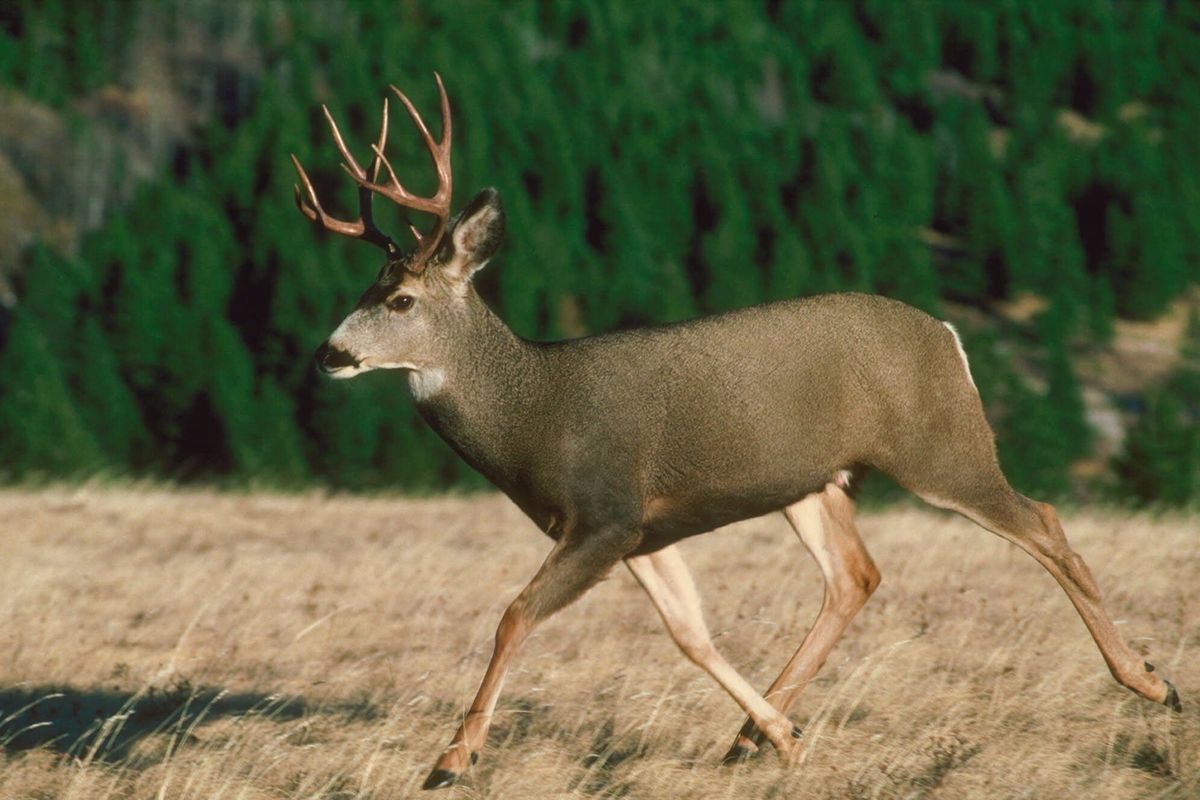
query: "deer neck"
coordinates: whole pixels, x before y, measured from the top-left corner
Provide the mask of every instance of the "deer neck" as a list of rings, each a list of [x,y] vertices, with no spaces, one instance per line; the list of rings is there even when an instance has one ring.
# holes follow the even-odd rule
[[[536,345],[520,338],[471,290],[466,300],[468,306],[462,329],[456,331],[440,364],[408,373],[409,386],[420,413],[436,432],[471,465],[503,490],[509,488],[521,468],[521,454],[511,435],[514,421],[527,416],[540,379],[541,365]]]

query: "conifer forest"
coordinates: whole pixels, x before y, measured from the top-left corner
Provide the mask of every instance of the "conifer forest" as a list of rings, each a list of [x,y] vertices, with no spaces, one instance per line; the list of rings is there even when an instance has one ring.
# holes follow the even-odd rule
[[[500,254],[475,279],[481,294],[520,336],[551,340],[674,321],[780,298],[847,290],[888,294],[953,322],[960,332],[1010,480],[1031,496],[1145,506],[1196,506],[1200,494],[1200,4],[1162,0],[777,0],[722,2],[298,0],[294,2],[18,0],[0,4],[0,474],[5,482],[146,478],[222,486],[420,492],[486,485],[419,418],[402,378],[387,370],[336,383],[317,374],[310,357],[382,266],[374,249],[315,229],[294,207],[292,153],[304,164],[331,212],[353,216],[356,202],[320,110],[326,103],[360,158],[367,158],[388,84],[400,86],[436,125],[435,69],[443,77],[454,111],[456,208],[486,185],[500,190],[509,226]],[[419,191],[433,180],[419,140],[394,102],[389,159]],[[379,223],[399,239],[404,220],[382,208]]]

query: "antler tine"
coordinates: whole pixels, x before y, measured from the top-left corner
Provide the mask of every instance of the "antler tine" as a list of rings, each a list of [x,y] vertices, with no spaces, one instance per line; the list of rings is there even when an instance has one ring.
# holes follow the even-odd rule
[[[382,194],[400,205],[429,213],[436,214],[440,213],[443,204],[438,201],[438,195],[428,198],[413,194],[402,186],[390,162],[382,152],[376,149],[376,157],[382,164],[388,175],[389,182],[385,184],[373,183],[362,181],[363,185],[369,186],[372,190]]]
[[[384,141],[372,146],[375,155],[372,180],[367,180],[361,170],[346,166],[347,171],[360,187],[384,196],[401,206],[432,214],[437,219],[430,233],[423,234],[410,223],[409,227],[418,243],[418,249],[411,260],[409,269],[418,272],[422,271],[426,261],[438,245],[449,220],[452,191],[451,148],[451,116],[448,98],[440,75],[434,73],[439,91],[442,120],[442,135],[440,143],[435,140],[415,107],[404,93],[394,86],[390,86],[405,107],[427,148],[436,170],[439,184],[437,191],[429,198],[412,193],[403,186],[384,152]],[[387,182],[381,183],[378,179],[379,165],[387,172]]]
[[[399,248],[392,239],[377,228],[373,220],[372,199],[373,192],[360,184],[358,190],[360,210],[360,217],[366,229],[371,235],[365,237],[384,247],[390,259],[399,256]],[[381,130],[377,147],[381,152],[386,144],[388,128],[388,101],[385,96],[383,104]],[[372,159],[370,171],[372,181],[377,180],[380,167],[380,160],[377,156]]]
[[[295,155],[291,153],[291,159],[303,185],[305,197],[301,192],[300,186],[294,186],[295,198],[297,206],[305,216],[332,231],[350,236],[360,236],[363,232],[361,224],[346,222],[331,217],[323,210],[311,181]]]
[[[436,142],[415,107],[397,87],[391,87],[403,104],[430,153],[438,176],[438,190],[430,197],[416,195],[404,188],[384,152],[388,128],[388,104],[385,98],[379,141],[372,145],[373,156],[368,174],[350,152],[328,107],[322,106],[336,146],[343,160],[342,166],[359,187],[360,217],[354,223],[331,218],[321,207],[311,182],[293,155],[293,160],[304,187],[304,193],[296,186],[296,204],[307,217],[332,231],[365,239],[384,247],[393,258],[398,252],[395,243],[374,226],[371,207],[372,195],[379,194],[403,207],[433,214],[436,221],[429,233],[423,234],[413,225],[409,225],[419,247],[408,261],[408,270],[420,273],[440,242],[449,221],[452,191],[451,149],[452,129],[450,105],[441,77],[435,71],[435,79],[438,87],[442,122],[441,140]],[[379,181],[381,167],[387,173],[387,182]]]
[[[303,196],[300,185],[294,185],[294,199],[298,209],[307,217],[314,222],[319,221],[321,214],[317,209],[319,205],[314,189],[306,173],[303,169],[295,154],[289,154],[293,164],[307,193],[307,199]]]
[[[443,189],[448,189],[449,173],[449,160],[452,136],[452,123],[448,97],[440,76],[436,71],[434,74],[439,93],[442,128],[441,142],[435,142],[423,119],[407,96],[395,84],[389,87],[398,97],[404,105],[419,133],[427,146],[439,176],[439,194],[434,196],[440,196]]]
[[[380,152],[385,151],[389,121],[389,101],[385,95],[383,102],[381,129],[379,139],[377,146]],[[372,171],[371,180],[377,182],[380,165],[380,160],[376,158],[372,163]]]
[[[344,160],[342,167],[359,183],[359,218],[354,221],[339,220],[327,214],[322,207],[311,181],[295,156],[291,157],[305,190],[303,194],[298,186],[294,187],[297,206],[305,216],[332,232],[354,238],[360,238],[384,249],[390,258],[396,257],[399,251],[394,241],[375,226],[372,213],[372,192],[363,186],[367,174],[354,158],[345,144],[338,127],[327,107],[323,105],[322,109],[330,127],[336,145]],[[385,144],[388,123],[387,102],[385,98],[380,139],[380,145]],[[372,162],[372,175],[378,175],[379,161],[377,157]]]
[[[354,158],[344,142],[337,124],[327,107],[323,103],[322,110],[330,127],[333,139],[338,150],[343,159],[343,166],[355,176],[362,178],[366,178],[366,173]]]
[[[452,120],[448,97],[442,80],[439,73],[435,71],[434,74],[439,91],[440,99],[440,108],[442,124],[442,137],[441,146],[448,154],[451,146]]]
[[[433,138],[419,113],[409,99],[399,88],[394,85],[388,87],[394,92],[404,105],[409,115],[431,153],[436,153],[438,148],[438,144]]]

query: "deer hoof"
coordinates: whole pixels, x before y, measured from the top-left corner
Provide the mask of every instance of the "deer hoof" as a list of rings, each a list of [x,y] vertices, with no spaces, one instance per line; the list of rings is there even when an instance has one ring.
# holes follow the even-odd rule
[[[452,772],[441,768],[436,768],[430,774],[422,785],[422,789],[429,790],[444,788],[448,787],[456,783],[461,777],[459,773]]]
[[[793,724],[790,734],[790,740],[786,742],[787,745],[786,749],[777,747],[780,757],[785,764],[797,764],[804,751],[803,743],[800,741],[803,735],[802,730],[799,726]]]
[[[760,749],[745,745],[739,742],[736,742],[725,755],[722,760],[722,765],[735,765],[744,763],[758,757],[762,753]]]
[[[1182,704],[1178,693],[1175,686],[1170,681],[1165,681],[1167,688],[1167,693],[1162,703],[1177,713],[1182,713]]]

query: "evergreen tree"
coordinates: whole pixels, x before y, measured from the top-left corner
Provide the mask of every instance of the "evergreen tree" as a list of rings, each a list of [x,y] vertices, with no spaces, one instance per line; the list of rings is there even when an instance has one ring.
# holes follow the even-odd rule
[[[1122,136],[1104,154],[1101,170],[1112,182],[1129,187],[1126,202],[1110,206],[1107,220],[1108,244],[1112,256],[1109,263],[1119,314],[1137,319],[1149,319],[1161,313],[1189,281],[1189,267],[1185,255],[1177,204],[1165,201],[1159,189],[1169,179],[1163,163],[1160,147],[1153,142],[1148,131],[1118,129]]]
[[[1075,217],[1066,195],[1068,188],[1065,182],[1064,167],[1066,145],[1056,139],[1040,143],[1031,164],[1022,158],[1013,206],[1018,212],[1013,232],[1004,242],[1012,293],[1023,291],[1079,300],[1086,298],[1086,277],[1084,271],[1084,260]]]
[[[1172,393],[1159,390],[1150,393],[1146,398],[1145,409],[1127,435],[1124,450],[1115,460],[1114,465],[1121,493],[1140,505],[1159,504],[1179,507],[1200,498],[1200,429],[1188,416],[1183,404]]]
[[[874,235],[882,243],[876,269],[877,289],[881,292],[933,313],[937,313],[939,302],[939,282],[928,247],[918,238],[919,233],[931,225],[933,213],[932,193],[934,181],[934,168],[930,148],[917,136],[888,119],[872,137],[878,143],[869,182],[880,187],[879,209],[871,216],[878,222]]]
[[[753,224],[749,209],[733,175],[721,168],[718,161],[710,167],[708,195],[716,199],[718,219],[713,230],[702,237],[702,255],[708,280],[703,304],[707,310],[727,310],[753,304],[763,299],[760,276],[752,260],[756,247]]]
[[[1009,372],[1004,388],[1005,413],[998,442],[1000,459],[1005,474],[1017,490],[1034,497],[1049,498],[1060,496],[1069,490],[1068,469],[1070,459],[1064,447],[1059,414],[1046,398],[1029,388],[1015,372]]]
[[[1179,349],[1179,362],[1168,381],[1168,387],[1188,408],[1193,418],[1200,419],[1200,311],[1193,307],[1189,312],[1188,318]]]
[[[256,472],[245,474],[248,479],[265,479],[273,483],[286,486],[293,486],[310,479],[310,474],[304,455],[303,444],[297,424],[295,403],[269,376],[261,381],[254,405],[257,434],[255,444],[258,451],[257,460],[261,466]]]
[[[777,238],[774,244],[772,262],[769,268],[767,281],[766,298],[770,300],[779,300],[802,296],[808,292],[813,280],[808,252],[798,234],[786,226],[777,227]]]
[[[1106,345],[1110,343],[1114,334],[1114,322],[1116,314],[1116,301],[1111,284],[1105,275],[1094,276],[1091,282],[1091,299],[1087,307],[1088,323],[1088,329],[1091,339],[1098,345]]]
[[[96,319],[87,318],[78,335],[73,386],[71,393],[84,425],[96,440],[109,470],[127,470],[144,461],[145,451],[152,444],[143,425],[136,399],[120,373],[119,363]]]
[[[4,349],[0,354],[0,436],[0,471],[10,477],[38,475],[59,476],[85,475],[101,464],[100,449],[74,404],[58,362],[36,322],[24,309],[18,309],[11,318]]]
[[[1055,417],[1058,430],[1057,441],[1065,459],[1069,461],[1085,456],[1091,450],[1092,432],[1087,422],[1086,411],[1080,385],[1073,368],[1066,344],[1060,341],[1051,344],[1047,359],[1048,391],[1045,400]]]
[[[940,284],[948,295],[965,300],[979,299],[987,293],[989,274],[1006,273],[1005,249],[1013,234],[1012,209],[1000,167],[991,149],[989,125],[982,109],[973,103],[958,101],[946,105],[943,115],[947,129],[945,134],[953,141],[953,150],[942,157],[942,184],[933,214],[947,232],[962,238],[970,257],[960,262],[950,262],[939,278]]]
[[[370,374],[351,381],[336,382],[314,378],[312,397],[314,404],[310,418],[311,461],[322,478],[333,486],[352,489],[377,488],[383,482],[374,467],[382,431],[386,429],[386,423],[395,424],[397,394],[404,391],[394,374]],[[417,463],[428,460],[428,453],[412,452],[410,457]],[[391,396],[380,392],[380,381],[391,382]]]

